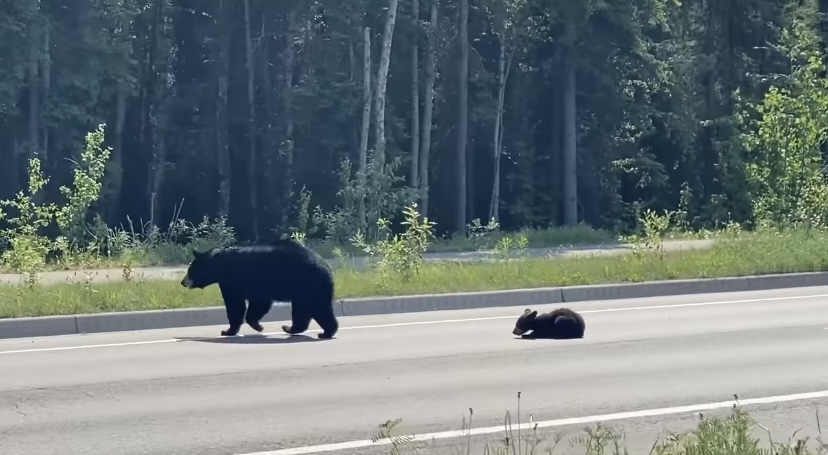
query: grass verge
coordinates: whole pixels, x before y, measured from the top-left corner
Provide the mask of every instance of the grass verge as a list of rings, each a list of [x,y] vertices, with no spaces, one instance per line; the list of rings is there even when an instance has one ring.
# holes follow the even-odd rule
[[[506,411],[503,434],[498,437],[467,437],[461,442],[446,447],[436,441],[424,442],[414,440],[414,435],[402,435],[396,429],[403,419],[390,420],[380,425],[376,434],[372,439],[373,443],[381,442],[389,446],[387,453],[397,455],[404,453],[437,454],[447,453],[458,454],[480,453],[484,455],[532,455],[566,453],[583,453],[587,455],[627,455],[631,453],[624,445],[624,433],[614,430],[611,426],[600,423],[573,434],[540,430],[530,422],[522,424]],[[717,417],[699,414],[699,421],[693,430],[677,433],[673,432],[654,440],[647,455],[814,455],[828,453],[828,446],[822,437],[818,409],[816,415],[818,435],[812,443],[809,438],[796,437],[796,433],[784,441],[775,441],[770,430],[753,419],[748,412],[736,405],[728,415]],[[473,409],[469,408],[469,415],[463,417],[463,432],[472,429]],[[768,436],[766,442],[756,437],[756,433]]]
[[[151,239],[143,241],[131,239],[133,247],[112,257],[88,254],[62,258],[58,261],[50,261],[44,264],[43,271],[55,271],[78,270],[98,268],[120,268],[126,263],[133,267],[179,266],[190,262],[192,247],[202,248],[234,243],[233,233],[229,232],[224,225],[213,225],[206,223],[206,227],[201,226],[189,228],[190,232],[184,232],[189,237],[194,237],[198,234],[203,235],[202,231],[211,230],[205,242],[174,242],[155,234],[142,234]],[[519,237],[524,236],[531,248],[556,248],[560,247],[617,245],[623,243],[621,237],[611,232],[582,225],[571,227],[559,227],[544,229],[526,229],[512,232],[495,230],[477,234],[470,232],[468,236],[453,238],[442,238],[429,243],[426,253],[453,253],[496,249],[503,240],[516,242]],[[340,253],[346,256],[361,257],[367,255],[360,248],[349,244],[341,244],[313,239],[308,239],[306,245],[328,259],[334,259]],[[7,264],[0,263],[0,273],[14,273],[14,269]],[[683,233],[675,239],[684,239]]]
[[[410,279],[371,270],[359,271],[343,267],[336,271],[337,298],[495,290],[695,278],[729,277],[778,273],[804,272],[828,270],[828,231],[789,231],[785,232],[746,234],[721,240],[710,249],[663,253],[657,250],[645,250],[619,256],[593,256],[557,259],[509,259],[496,263],[470,263],[450,262],[425,264]],[[1,318],[215,306],[222,304],[217,285],[204,290],[187,290],[174,281],[130,281],[110,283],[73,283],[49,285],[0,285],[0,314]]]

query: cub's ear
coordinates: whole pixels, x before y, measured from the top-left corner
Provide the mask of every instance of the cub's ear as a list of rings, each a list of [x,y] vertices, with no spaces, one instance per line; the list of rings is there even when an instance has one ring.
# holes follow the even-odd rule
[[[194,258],[195,259],[197,259],[206,255],[206,252],[200,252],[194,248],[191,251]]]
[[[524,312],[524,315],[527,315],[531,313],[532,311],[531,309],[527,308],[526,308]]]
[[[537,310],[533,311],[532,311],[527,315],[530,317],[534,319],[537,315]]]

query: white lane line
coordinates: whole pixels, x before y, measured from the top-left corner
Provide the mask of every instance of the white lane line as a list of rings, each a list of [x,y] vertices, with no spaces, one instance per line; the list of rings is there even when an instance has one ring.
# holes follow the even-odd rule
[[[513,425],[513,429],[530,430],[536,425],[538,429],[574,425],[580,425],[619,420],[698,412],[730,408],[736,404],[735,400],[728,401],[624,412],[535,422],[529,422]],[[358,449],[373,446],[389,445],[391,440],[385,439],[375,443],[370,440],[363,440],[299,447],[236,455],[297,455]],[[456,430],[414,435],[414,441],[430,441],[436,439],[446,439],[492,434],[505,431],[503,425],[489,427],[475,428],[468,430]],[[739,400],[740,406],[781,403],[785,402],[828,398],[828,390],[814,392],[784,395]]]
[[[579,310],[579,313],[585,314],[636,311],[713,306],[792,300],[802,300],[828,297],[828,293],[813,295],[782,297],[775,297],[720,301],[687,303],[628,307],[611,308],[591,310]],[[0,351],[0,355],[76,350],[109,347],[115,347],[184,342],[189,340],[175,339],[154,340],[87,345],[37,348],[18,350]],[[412,326],[461,323],[508,319],[515,319],[517,315],[501,316],[455,319],[404,322],[372,325],[341,327],[339,331],[377,329]],[[282,331],[259,334],[254,336],[263,336],[284,335]],[[307,333],[319,333],[320,329],[307,330]],[[198,338],[214,338],[208,336]]]

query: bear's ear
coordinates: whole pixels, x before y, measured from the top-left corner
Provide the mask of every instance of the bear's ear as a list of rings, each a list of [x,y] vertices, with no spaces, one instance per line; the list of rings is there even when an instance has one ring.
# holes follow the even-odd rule
[[[532,311],[527,315],[531,318],[534,319],[537,315],[537,310],[533,311]]]
[[[194,248],[192,250],[192,254],[195,260],[196,259],[197,259],[204,256],[207,253],[201,252],[200,252]]]
[[[526,308],[524,312],[524,315],[527,315],[531,313],[532,311],[531,309],[527,308]]]

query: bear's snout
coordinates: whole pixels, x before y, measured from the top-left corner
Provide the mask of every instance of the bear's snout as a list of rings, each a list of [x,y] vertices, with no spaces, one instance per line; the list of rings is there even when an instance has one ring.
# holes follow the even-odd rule
[[[525,333],[524,331],[517,327],[516,326],[513,330],[513,335],[519,336],[524,334]]]
[[[189,276],[185,276],[180,283],[183,287],[190,288],[192,288],[193,283]]]

